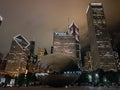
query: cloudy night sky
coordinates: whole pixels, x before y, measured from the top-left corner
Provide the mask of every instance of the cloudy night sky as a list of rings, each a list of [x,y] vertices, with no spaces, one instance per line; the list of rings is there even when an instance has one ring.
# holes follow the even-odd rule
[[[27,40],[32,41],[30,40],[35,40],[36,44],[36,51],[38,47],[45,48],[50,52],[50,47],[52,46],[53,40],[53,32],[58,31],[67,31],[68,29],[68,25],[73,21],[77,24],[80,30],[80,38],[82,47],[86,47],[84,46],[88,45],[88,33],[87,26],[86,11],[87,7],[90,2],[99,2],[103,3],[104,10],[107,23],[107,29],[110,32],[111,36],[114,40],[115,45],[119,43],[120,43],[120,0],[0,0],[0,14],[4,19],[2,24],[0,27],[0,52],[4,53],[5,54],[9,52],[10,47],[12,39],[12,37],[17,36],[15,35],[22,34]]]

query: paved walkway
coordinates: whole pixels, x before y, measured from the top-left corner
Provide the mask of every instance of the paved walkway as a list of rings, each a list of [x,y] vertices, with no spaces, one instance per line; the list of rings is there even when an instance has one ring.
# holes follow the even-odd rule
[[[15,87],[9,88],[11,87],[5,88],[0,88],[0,90],[68,90],[66,89],[71,90],[120,90],[120,86],[119,88],[113,87],[107,88],[109,87],[91,87],[85,86],[87,87],[83,86],[81,86],[77,87],[79,86],[75,87],[66,87],[56,88],[45,86],[38,86],[34,87],[21,87],[17,88],[19,87]]]

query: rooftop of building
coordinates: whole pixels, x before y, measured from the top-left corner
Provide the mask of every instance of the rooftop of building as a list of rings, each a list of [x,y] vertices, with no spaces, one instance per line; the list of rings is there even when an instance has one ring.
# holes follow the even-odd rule
[[[73,27],[74,25],[77,29],[78,28],[77,24],[73,21],[69,26],[69,28]]]
[[[68,33],[68,32],[54,32],[54,35],[57,36],[73,36],[69,34]]]
[[[87,8],[86,13],[87,14],[90,7],[91,6],[102,6],[104,4],[100,3],[90,3]]]
[[[19,34],[15,36],[14,35],[13,40],[23,49],[27,48],[30,44],[28,40],[20,34]]]

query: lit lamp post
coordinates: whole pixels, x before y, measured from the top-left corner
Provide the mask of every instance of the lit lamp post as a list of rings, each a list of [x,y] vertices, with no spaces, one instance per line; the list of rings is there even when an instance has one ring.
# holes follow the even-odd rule
[[[97,72],[95,75],[96,78],[99,78],[99,76]]]
[[[1,17],[0,15],[0,26],[1,26],[3,19],[2,15]]]
[[[99,79],[99,74],[97,73],[95,73],[95,84],[98,85]]]
[[[104,84],[105,85],[107,85],[107,81],[106,77],[103,78]]]
[[[89,84],[92,85],[92,75],[89,74],[88,76]]]

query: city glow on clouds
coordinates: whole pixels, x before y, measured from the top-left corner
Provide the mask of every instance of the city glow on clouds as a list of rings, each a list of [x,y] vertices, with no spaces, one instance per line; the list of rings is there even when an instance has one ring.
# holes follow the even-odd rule
[[[91,2],[102,2],[104,6],[105,15],[107,20],[107,24],[108,28],[111,27],[111,26],[119,23],[120,19],[119,14],[120,16],[120,1],[118,0],[114,2],[112,1],[114,0],[1,0],[0,5],[0,16],[1,14],[4,20],[0,28],[0,52],[5,53],[7,53],[9,50],[11,44],[12,38],[18,34],[21,34],[30,41],[31,40],[35,40],[36,42],[36,49],[39,47],[43,47],[50,51],[50,48],[53,42],[53,32],[58,31],[67,31],[68,27],[69,24],[73,21],[76,23],[80,30],[80,38],[82,46],[84,46],[88,44],[87,26],[86,13],[85,14],[88,4]]]

